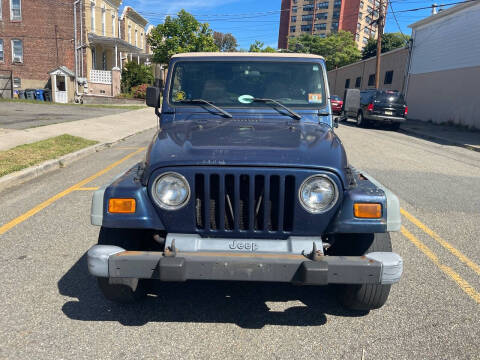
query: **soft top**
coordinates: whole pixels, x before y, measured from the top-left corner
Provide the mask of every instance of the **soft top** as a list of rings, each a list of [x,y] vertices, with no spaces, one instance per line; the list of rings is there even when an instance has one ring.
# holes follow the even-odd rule
[[[281,58],[302,58],[321,59],[325,59],[321,56],[312,54],[296,53],[265,53],[243,52],[197,52],[193,53],[183,53],[177,54],[172,56],[172,58],[197,57],[258,57]]]

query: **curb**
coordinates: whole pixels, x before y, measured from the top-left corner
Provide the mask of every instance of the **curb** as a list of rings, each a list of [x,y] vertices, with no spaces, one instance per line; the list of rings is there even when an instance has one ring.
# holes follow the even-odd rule
[[[126,136],[111,142],[106,142],[90,146],[72,153],[67,154],[57,159],[52,159],[31,167],[0,177],[0,192],[10,187],[21,184],[25,182],[36,178],[42,175],[66,166],[89,155],[111,147],[118,143],[138,134],[154,129],[156,127],[152,127]]]
[[[457,142],[443,138],[430,135],[415,131],[410,129],[406,129],[401,127],[399,131],[410,135],[414,135],[424,139],[442,142],[444,144],[448,145],[452,145],[464,148],[472,151],[479,152],[480,152],[480,147],[470,145]]]

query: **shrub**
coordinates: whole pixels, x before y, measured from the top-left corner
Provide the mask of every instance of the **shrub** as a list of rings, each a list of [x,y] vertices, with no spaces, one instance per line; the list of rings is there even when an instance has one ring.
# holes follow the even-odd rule
[[[146,98],[146,94],[147,88],[149,85],[150,84],[143,84],[136,86],[132,87],[131,92],[134,98],[144,99]]]
[[[122,92],[127,93],[131,92],[132,88],[139,85],[146,84],[153,84],[154,76],[151,67],[144,65],[138,64],[134,62],[128,62],[124,67],[122,71]]]

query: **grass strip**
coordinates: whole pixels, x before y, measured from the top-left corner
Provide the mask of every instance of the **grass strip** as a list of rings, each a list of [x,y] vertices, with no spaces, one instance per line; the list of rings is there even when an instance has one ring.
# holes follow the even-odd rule
[[[59,136],[40,141],[33,143],[21,145],[5,151],[0,151],[0,177],[8,174],[40,163],[48,160],[55,159],[62,156],[79,150],[97,143],[98,142],[65,134]]]

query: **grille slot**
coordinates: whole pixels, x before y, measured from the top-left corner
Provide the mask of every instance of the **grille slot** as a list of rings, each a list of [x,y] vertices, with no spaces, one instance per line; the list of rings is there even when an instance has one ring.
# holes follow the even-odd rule
[[[270,232],[293,232],[296,185],[294,176],[235,174],[195,174],[195,203],[196,209],[195,213],[197,230],[205,232],[224,233],[247,232],[259,233]]]

